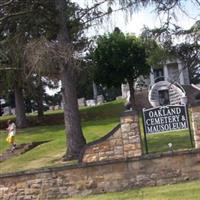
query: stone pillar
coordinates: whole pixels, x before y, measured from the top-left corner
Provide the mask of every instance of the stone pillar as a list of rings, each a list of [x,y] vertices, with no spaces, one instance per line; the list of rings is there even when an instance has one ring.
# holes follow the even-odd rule
[[[198,148],[199,150],[200,146],[200,106],[194,106],[196,107],[192,107],[192,125],[193,129],[194,137],[195,148]]]
[[[150,85],[152,86],[155,82],[154,81],[154,77],[153,68],[151,66],[150,75]]]
[[[121,84],[121,88],[122,98],[125,98],[123,99],[127,98],[127,94],[129,90],[129,88],[128,84]]]
[[[117,126],[110,132],[106,135],[98,140],[94,141],[93,142],[86,145],[83,149],[80,156],[79,161],[80,162],[87,163],[103,161],[116,160],[131,158],[141,156],[142,154],[142,149],[140,133],[138,119],[138,117],[136,113],[132,111],[127,111],[122,114],[122,115],[120,119],[121,123]]]
[[[141,137],[139,127],[138,115],[133,111],[128,111],[123,113],[120,119],[121,125],[121,132],[123,144],[124,152],[124,157],[127,158],[139,156],[143,155],[142,154]]]
[[[178,70],[180,74],[179,76],[180,84],[183,85],[184,85],[184,80],[183,71],[183,67],[181,62],[176,63],[178,64]]]
[[[167,64],[166,63],[163,67],[164,75],[164,79],[165,81],[169,81],[169,77]]]

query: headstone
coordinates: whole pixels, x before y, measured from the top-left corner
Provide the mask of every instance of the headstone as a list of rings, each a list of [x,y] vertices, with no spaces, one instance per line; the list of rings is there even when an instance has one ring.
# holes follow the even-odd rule
[[[118,96],[117,95],[116,100],[122,100],[122,96]]]
[[[12,114],[11,111],[11,107],[7,106],[8,107],[4,107],[3,110],[3,115],[11,115]]]
[[[0,104],[5,104],[6,103],[4,99],[0,99]]]
[[[50,106],[49,109],[51,111],[55,110],[54,109],[54,106]]]
[[[61,102],[61,107],[62,111],[64,108],[64,104],[65,103]]]
[[[122,84],[121,87],[122,94],[122,98],[127,98],[127,93],[129,92],[129,88],[128,84]]]
[[[85,98],[80,98],[79,97],[78,102],[79,107],[86,106],[86,103]]]
[[[93,99],[89,99],[91,100],[86,100],[86,105],[90,107],[91,106],[96,106],[96,101]]]
[[[12,108],[11,111],[12,115],[15,115],[16,114],[15,109],[16,108]]]
[[[103,95],[98,95],[97,98],[97,105],[103,104],[104,103],[104,99]]]
[[[60,106],[59,105],[55,105],[54,108],[54,110],[59,110],[60,108]]]

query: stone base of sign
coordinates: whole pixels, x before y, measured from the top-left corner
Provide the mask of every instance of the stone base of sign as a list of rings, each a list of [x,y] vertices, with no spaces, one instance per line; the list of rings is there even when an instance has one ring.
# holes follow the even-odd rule
[[[194,134],[194,138],[195,148],[200,148],[200,106],[194,106],[196,107],[192,107],[192,125]]]
[[[86,145],[81,154],[80,161],[86,163],[113,160],[124,159],[141,156],[142,155],[142,151],[140,134],[137,114],[135,112],[131,111],[126,111],[128,112],[124,112],[120,119],[120,124],[112,130],[112,131],[102,138],[87,145]]]

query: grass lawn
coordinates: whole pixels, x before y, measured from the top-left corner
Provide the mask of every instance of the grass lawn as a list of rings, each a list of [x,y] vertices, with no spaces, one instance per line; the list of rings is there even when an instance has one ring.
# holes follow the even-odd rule
[[[177,131],[165,132],[153,134],[147,134],[146,138],[147,140],[148,152],[151,153],[160,152],[164,152],[169,150],[168,145],[168,143],[172,143],[173,147],[174,150],[183,149],[188,149],[192,148],[192,147],[189,130],[180,130],[182,131]],[[146,152],[145,146],[144,135],[144,131],[143,127],[142,116],[140,112],[139,119],[140,129],[142,137],[143,149],[144,152]]]
[[[29,143],[35,141],[50,141],[38,146],[30,151],[24,154],[10,159],[1,163],[0,164],[0,173],[3,173],[15,171],[24,170],[62,164],[60,161],[66,150],[66,141],[63,124],[56,124],[58,125],[41,126],[37,126],[19,130],[18,131],[16,138],[17,143]],[[119,116],[123,109],[123,101],[114,101],[95,107],[89,108],[85,108],[81,109],[82,125],[84,134],[88,142],[93,141],[103,136],[115,127],[119,122]],[[156,134],[149,135],[147,138],[148,142],[149,152],[159,152],[168,151],[168,143],[171,142],[175,150],[178,149],[182,149],[191,148],[190,140],[188,131],[178,131],[180,132],[175,132]],[[6,136],[5,131],[0,131],[0,154],[4,152],[8,147],[8,145],[5,140]],[[51,118],[50,123],[52,123],[52,116],[63,115],[63,113],[59,111],[54,112],[56,113],[48,113],[47,118]],[[140,115],[140,125],[142,134],[142,138],[144,138],[143,134],[142,120]],[[143,140],[143,150],[144,148],[144,139]]]
[[[192,181],[194,182],[178,184],[174,185],[170,185],[153,187],[138,189],[130,190],[121,192],[117,192],[104,194],[94,195],[83,197],[67,198],[70,200],[199,200],[200,198],[200,181]]]
[[[55,125],[53,126],[45,126],[29,128],[21,130],[17,135],[17,143],[28,143],[32,141],[42,141],[49,140],[50,142],[43,144],[24,154],[0,163],[0,173],[5,173],[7,172],[23,170],[47,166],[56,165],[62,164],[58,162],[64,154],[66,149],[66,140],[64,132],[64,125]],[[119,123],[119,118],[113,118],[108,120],[92,121],[83,123],[83,131],[88,143],[89,142],[95,140],[106,134],[108,132]],[[6,135],[1,131],[0,138],[0,153],[2,153],[8,146],[5,141]]]

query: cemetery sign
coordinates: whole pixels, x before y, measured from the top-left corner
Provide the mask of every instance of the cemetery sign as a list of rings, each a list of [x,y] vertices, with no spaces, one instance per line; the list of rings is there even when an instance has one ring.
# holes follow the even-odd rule
[[[184,105],[167,105],[169,106],[156,107],[158,108],[143,109],[143,116],[145,132],[147,134],[172,131],[183,129],[189,129],[188,120],[186,108]]]

